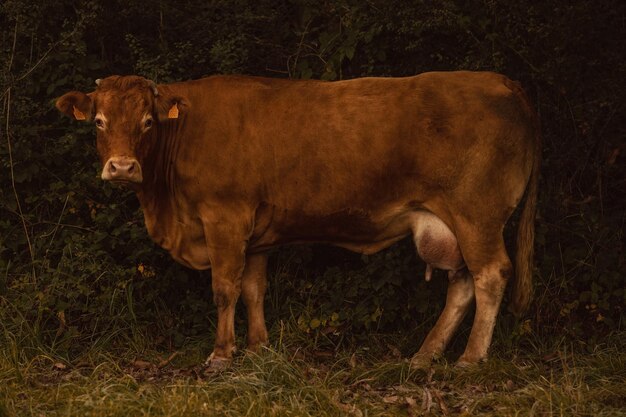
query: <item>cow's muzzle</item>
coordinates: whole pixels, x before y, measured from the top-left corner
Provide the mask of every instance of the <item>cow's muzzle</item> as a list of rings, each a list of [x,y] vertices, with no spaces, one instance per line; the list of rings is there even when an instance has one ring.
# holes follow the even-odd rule
[[[143,179],[141,166],[135,158],[125,157],[111,157],[106,163],[103,169],[101,177],[103,180],[136,183],[141,183]]]

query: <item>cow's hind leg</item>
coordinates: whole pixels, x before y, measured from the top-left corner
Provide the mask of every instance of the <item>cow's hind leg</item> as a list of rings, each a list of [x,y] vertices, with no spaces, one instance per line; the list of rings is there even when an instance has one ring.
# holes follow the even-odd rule
[[[267,254],[253,254],[246,257],[246,264],[242,279],[242,297],[247,309],[248,323],[247,346],[248,350],[257,351],[260,346],[267,344],[268,338],[264,315],[264,297],[267,285],[266,271],[267,267]]]
[[[474,285],[472,277],[466,269],[455,272],[450,278],[447,293],[445,307],[435,325],[428,334],[419,351],[414,356],[411,361],[412,365],[420,367],[428,365],[432,359],[442,354],[445,348],[451,339],[454,333],[465,316],[474,297]]]
[[[486,359],[491,342],[494,328],[507,281],[513,274],[512,264],[506,251],[502,233],[502,226],[497,224],[476,226],[463,222],[457,222],[456,231],[460,247],[468,268],[473,278],[476,306],[476,311],[469,339],[465,351],[457,362],[460,366],[477,363]]]

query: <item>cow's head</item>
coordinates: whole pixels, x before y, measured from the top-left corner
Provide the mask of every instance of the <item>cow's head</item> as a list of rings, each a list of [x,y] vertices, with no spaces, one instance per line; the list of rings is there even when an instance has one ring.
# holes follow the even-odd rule
[[[169,119],[177,119],[188,105],[185,99],[179,96],[170,94],[167,88],[158,89],[154,82],[138,76],[112,76],[101,80],[96,80],[97,87],[95,91],[87,94],[76,91],[69,92],[57,100],[56,107],[65,114],[78,120],[93,121],[97,130],[97,147],[103,166],[101,179],[131,184],[140,184],[144,178],[142,168],[157,138],[156,132],[160,124],[167,123]]]

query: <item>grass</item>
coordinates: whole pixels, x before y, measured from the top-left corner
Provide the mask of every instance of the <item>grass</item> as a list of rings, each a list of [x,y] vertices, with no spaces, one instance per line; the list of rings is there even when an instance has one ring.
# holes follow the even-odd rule
[[[618,333],[603,347],[589,353],[579,353],[562,343],[512,350],[495,347],[490,361],[477,367],[462,370],[442,360],[428,369],[413,369],[387,341],[394,337],[373,338],[370,345],[336,350],[321,350],[306,341],[294,326],[282,326],[276,344],[257,354],[240,353],[231,368],[218,374],[206,374],[201,366],[208,346],[206,339],[189,341],[176,353],[153,350],[134,333],[132,341],[120,349],[105,345],[84,349],[83,354],[70,360],[27,337],[19,339],[4,326],[3,343],[0,347],[0,416],[352,416],[396,416],[449,415],[486,416],[626,416],[626,334]]]

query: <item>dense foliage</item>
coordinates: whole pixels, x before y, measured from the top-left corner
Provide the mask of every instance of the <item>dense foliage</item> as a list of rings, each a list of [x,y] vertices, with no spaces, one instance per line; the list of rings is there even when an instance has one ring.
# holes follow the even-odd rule
[[[235,73],[298,78],[344,79],[365,76],[404,76],[432,70],[494,70],[522,82],[541,116],[544,139],[544,155],[537,228],[536,297],[528,320],[517,332],[557,333],[593,341],[622,326],[626,296],[624,272],[624,106],[626,71],[626,3],[617,0],[579,1],[483,0],[477,3],[459,0],[432,1],[194,0],[184,3],[168,0],[154,2],[93,0],[88,2],[5,0],[0,7],[0,81],[2,102],[0,144],[0,323],[23,321],[36,337],[68,350],[85,342],[114,336],[119,323],[137,323],[155,333],[157,340],[178,344],[184,336],[208,331],[214,313],[210,303],[210,273],[193,272],[175,264],[147,238],[136,198],[128,191],[101,183],[92,127],[63,119],[53,107],[54,99],[68,90],[92,90],[94,79],[113,74],[139,74],[159,82],[192,79],[218,73]],[[423,281],[423,269],[408,241],[377,255],[362,257],[318,246],[276,250],[272,260],[268,306],[270,323],[293,316],[304,333],[341,336],[362,334],[363,328],[411,331],[437,313],[443,301],[444,274],[427,286]],[[507,234],[516,232],[514,220]]]

